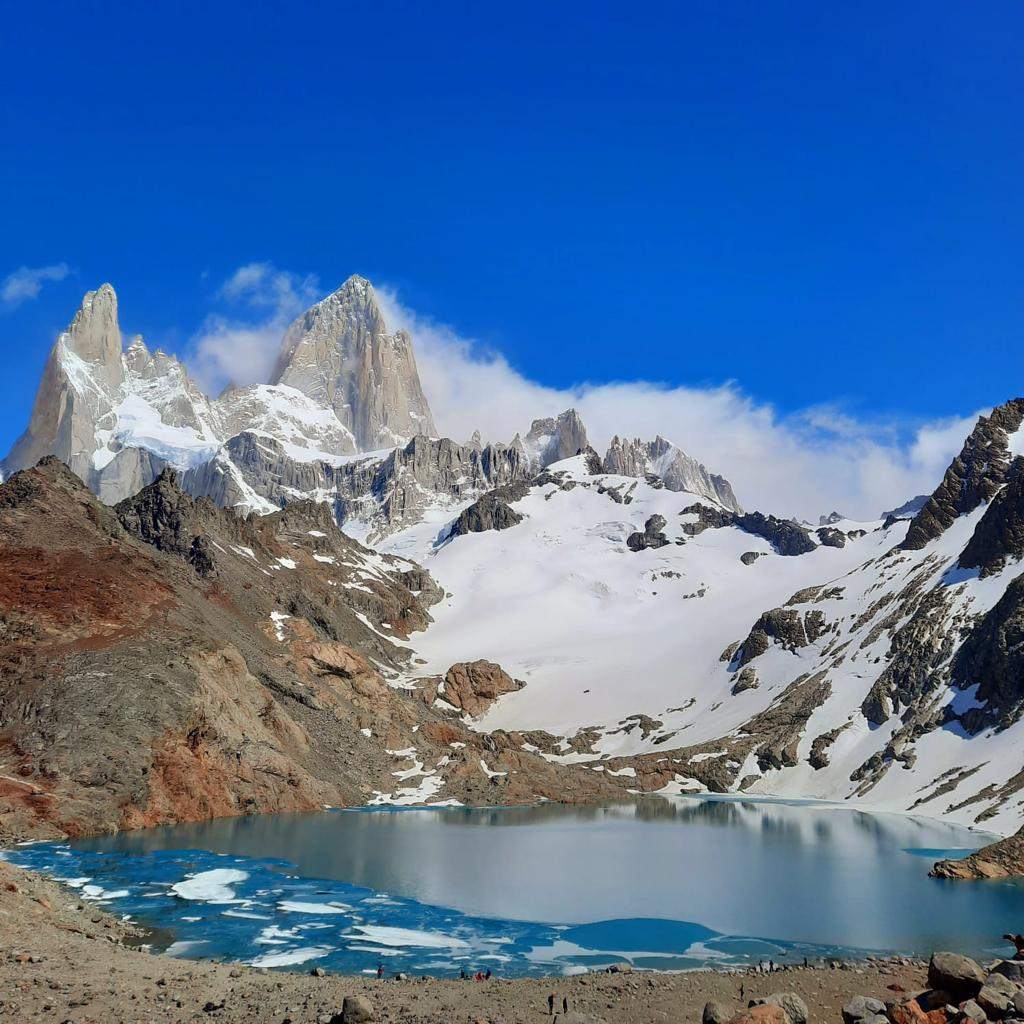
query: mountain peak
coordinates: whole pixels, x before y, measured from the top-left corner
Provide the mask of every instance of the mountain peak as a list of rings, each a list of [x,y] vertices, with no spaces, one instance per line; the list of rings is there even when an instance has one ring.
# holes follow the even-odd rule
[[[370,281],[354,274],[336,290],[297,318],[286,332],[271,383],[292,386],[317,402],[334,410],[341,423],[353,433],[361,450],[373,450],[399,444],[419,434],[434,436],[437,432],[418,375],[411,339],[405,331],[390,333]]]
[[[109,386],[116,387],[123,380],[123,368],[121,364],[122,341],[118,320],[118,306],[116,293],[111,285],[105,283],[95,290],[86,293],[79,308],[67,330],[61,334],[58,344],[74,355],[88,363],[101,365],[100,375]]]

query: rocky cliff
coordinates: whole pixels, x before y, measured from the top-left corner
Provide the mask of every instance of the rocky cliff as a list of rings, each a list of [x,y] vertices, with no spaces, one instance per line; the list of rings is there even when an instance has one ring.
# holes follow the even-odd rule
[[[298,318],[287,330],[271,383],[290,386],[334,411],[339,421],[353,434],[360,451],[392,447],[415,435],[437,436],[437,432],[418,375],[410,336],[404,330],[390,333],[370,282],[360,276],[352,276],[337,290]]]

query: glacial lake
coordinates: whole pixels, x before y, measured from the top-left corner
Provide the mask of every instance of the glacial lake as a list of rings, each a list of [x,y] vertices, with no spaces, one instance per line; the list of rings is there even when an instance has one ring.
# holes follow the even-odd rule
[[[97,904],[153,929],[153,947],[180,956],[237,960],[269,967],[368,972],[450,975],[489,969],[502,976],[577,972],[628,959],[638,968],[673,970],[895,952],[925,954],[944,947],[980,955],[1004,952],[1000,935],[1024,926],[1024,886],[1014,882],[953,882],[930,879],[926,872],[938,857],[965,855],[992,837],[920,818],[860,812],[834,806],[730,799],[648,798],[613,806],[351,810],[228,819],[77,841],[18,846],[2,854],[14,863],[53,875]]]

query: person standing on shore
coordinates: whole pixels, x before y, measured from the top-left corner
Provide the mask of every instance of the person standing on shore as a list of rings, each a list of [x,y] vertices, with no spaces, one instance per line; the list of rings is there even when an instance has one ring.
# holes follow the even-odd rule
[[[562,1002],[563,1014],[568,1014],[568,1002],[567,997],[564,996]]]
[[[555,995],[554,993],[550,993],[547,1000],[548,1004],[549,1016],[553,1016],[554,1012]]]

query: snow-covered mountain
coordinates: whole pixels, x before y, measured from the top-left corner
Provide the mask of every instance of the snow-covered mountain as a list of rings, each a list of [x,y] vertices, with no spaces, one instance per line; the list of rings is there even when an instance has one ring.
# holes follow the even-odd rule
[[[394,685],[533,756],[595,772],[625,790],[673,792],[703,789],[825,798],[942,816],[1007,832],[1019,826],[1024,806],[1024,572],[1024,398],[1008,402],[981,419],[934,492],[861,524],[833,511],[813,526],[743,509],[729,482],[668,441],[614,438],[602,457],[575,410],[539,419],[509,442],[439,438],[418,376],[410,337],[390,331],[369,282],[355,276],[297,320],[285,334],[272,383],[230,389],[215,399],[202,394],[178,360],[135,339],[123,348],[113,288],[91,291],[50,355],[26,432],[2,465],[4,476],[56,454],[109,505],[133,495],[171,465],[186,492],[243,513],[271,513],[305,498],[326,505],[347,534],[426,567],[446,593],[425,631],[410,640],[415,657]],[[444,686],[451,665],[497,661],[515,684],[494,694],[476,721]]]
[[[582,456],[553,464],[526,489],[496,496],[459,531],[429,520],[388,537],[384,549],[421,562],[447,592],[417,648],[427,674],[454,660],[491,656],[527,685],[493,704],[477,727],[523,735],[524,750],[536,747],[538,733],[566,737],[545,756],[601,771],[640,792],[729,791],[821,798],[934,815],[1009,833],[1020,826],[1024,804],[1024,467],[1024,400],[1017,399],[981,419],[934,493],[913,516],[860,523],[830,515],[819,529],[759,515],[734,513],[687,492],[670,492],[660,481],[606,473]]]
[[[47,363],[28,429],[0,466],[5,477],[52,454],[64,461],[108,504],[123,500],[151,482],[166,465],[181,471],[185,490],[243,512],[269,513],[301,497],[333,504],[339,523],[371,540],[420,519],[431,508],[449,509],[496,486],[526,481],[552,462],[589,447],[585,426],[574,411],[534,421],[525,436],[486,444],[477,436],[465,445],[439,437],[418,376],[411,338],[404,331],[390,332],[370,282],[355,275],[297,319],[285,332],[271,383],[229,389],[213,400],[202,393],[177,359],[159,350],[152,354],[139,336],[123,352],[116,295],[109,284],[87,294],[67,331],[61,333]],[[669,488],[687,488],[738,510],[730,485],[660,437],[653,442],[614,443],[605,459],[620,461],[627,451],[632,474],[661,474]]]

